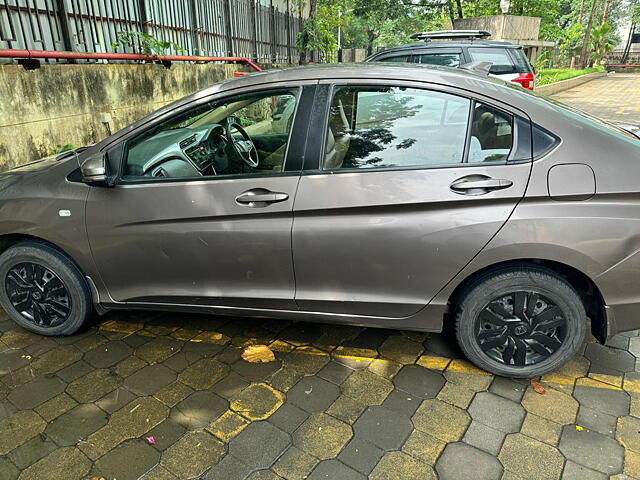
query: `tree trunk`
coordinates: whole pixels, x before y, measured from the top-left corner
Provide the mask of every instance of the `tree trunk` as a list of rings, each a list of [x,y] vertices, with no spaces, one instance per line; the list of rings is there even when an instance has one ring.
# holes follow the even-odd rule
[[[458,18],[462,19],[463,17],[463,12],[462,7],[461,0],[455,0],[456,6],[457,8]]]
[[[367,36],[368,40],[367,53],[370,57],[373,53],[373,43],[377,37],[376,33],[373,29],[369,28],[367,28]]]
[[[599,0],[593,0],[593,2],[586,29],[584,35],[582,48],[581,55],[581,60],[582,68],[586,68],[590,62],[588,53],[589,51],[590,36],[594,18],[597,7],[599,3]]]
[[[309,37],[308,32],[304,31],[301,44],[301,48],[299,62],[300,65],[307,63],[307,49],[309,41]],[[316,12],[317,0],[310,0],[310,9],[309,18],[315,17]]]
[[[453,29],[453,23],[455,18],[454,14],[453,3],[452,5],[453,0],[449,0],[447,3],[448,11],[452,26]]]
[[[582,23],[583,22],[584,6],[584,0],[581,0],[580,5],[578,21],[578,23]]]
[[[605,0],[603,12],[602,16],[601,23],[602,24],[606,23],[608,19],[610,6],[610,0]]]

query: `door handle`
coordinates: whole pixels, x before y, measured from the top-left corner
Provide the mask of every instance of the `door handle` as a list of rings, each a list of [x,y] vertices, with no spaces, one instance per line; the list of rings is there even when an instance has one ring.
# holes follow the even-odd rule
[[[488,193],[491,191],[507,188],[513,185],[512,181],[505,179],[497,179],[489,177],[479,176],[469,176],[455,181],[450,186],[450,188],[453,192],[465,195],[478,195]]]
[[[270,204],[285,201],[289,198],[289,194],[278,192],[274,192],[261,188],[246,191],[235,198],[236,202],[241,205],[251,207],[264,207]]]

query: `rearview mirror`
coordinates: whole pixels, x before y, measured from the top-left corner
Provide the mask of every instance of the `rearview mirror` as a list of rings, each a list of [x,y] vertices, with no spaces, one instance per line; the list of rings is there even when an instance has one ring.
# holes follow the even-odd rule
[[[89,185],[96,186],[111,186],[108,177],[108,165],[105,155],[102,153],[91,157],[84,161],[80,167],[82,175],[83,182]]]

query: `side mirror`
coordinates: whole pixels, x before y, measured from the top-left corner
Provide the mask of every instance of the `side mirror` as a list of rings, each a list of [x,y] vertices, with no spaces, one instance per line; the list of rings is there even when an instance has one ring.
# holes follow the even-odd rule
[[[111,186],[108,175],[108,164],[106,160],[106,156],[103,154],[99,154],[86,159],[80,167],[82,175],[83,182],[89,185],[96,186]]]

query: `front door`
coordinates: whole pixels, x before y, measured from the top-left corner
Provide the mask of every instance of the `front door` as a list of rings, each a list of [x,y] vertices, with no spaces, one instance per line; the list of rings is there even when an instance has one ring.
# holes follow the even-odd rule
[[[253,308],[294,308],[294,278],[291,254],[292,207],[299,178],[299,168],[286,160],[296,153],[290,149],[295,113],[300,106],[302,88],[280,88],[237,95],[199,105],[151,128],[125,143],[122,177],[114,188],[92,188],[87,207],[87,224],[91,248],[101,275],[112,298],[119,302],[216,305]]]
[[[518,142],[516,125],[529,126],[527,122],[500,108],[450,92],[415,88],[400,84],[382,84],[381,80],[376,86],[346,84],[322,87],[331,88],[330,103],[324,122],[326,133],[315,162],[307,156],[294,207],[293,252],[296,277],[296,301],[301,309],[308,310],[383,317],[405,317],[416,313],[487,244],[505,222],[524,194],[531,167],[530,149],[526,141]]]

